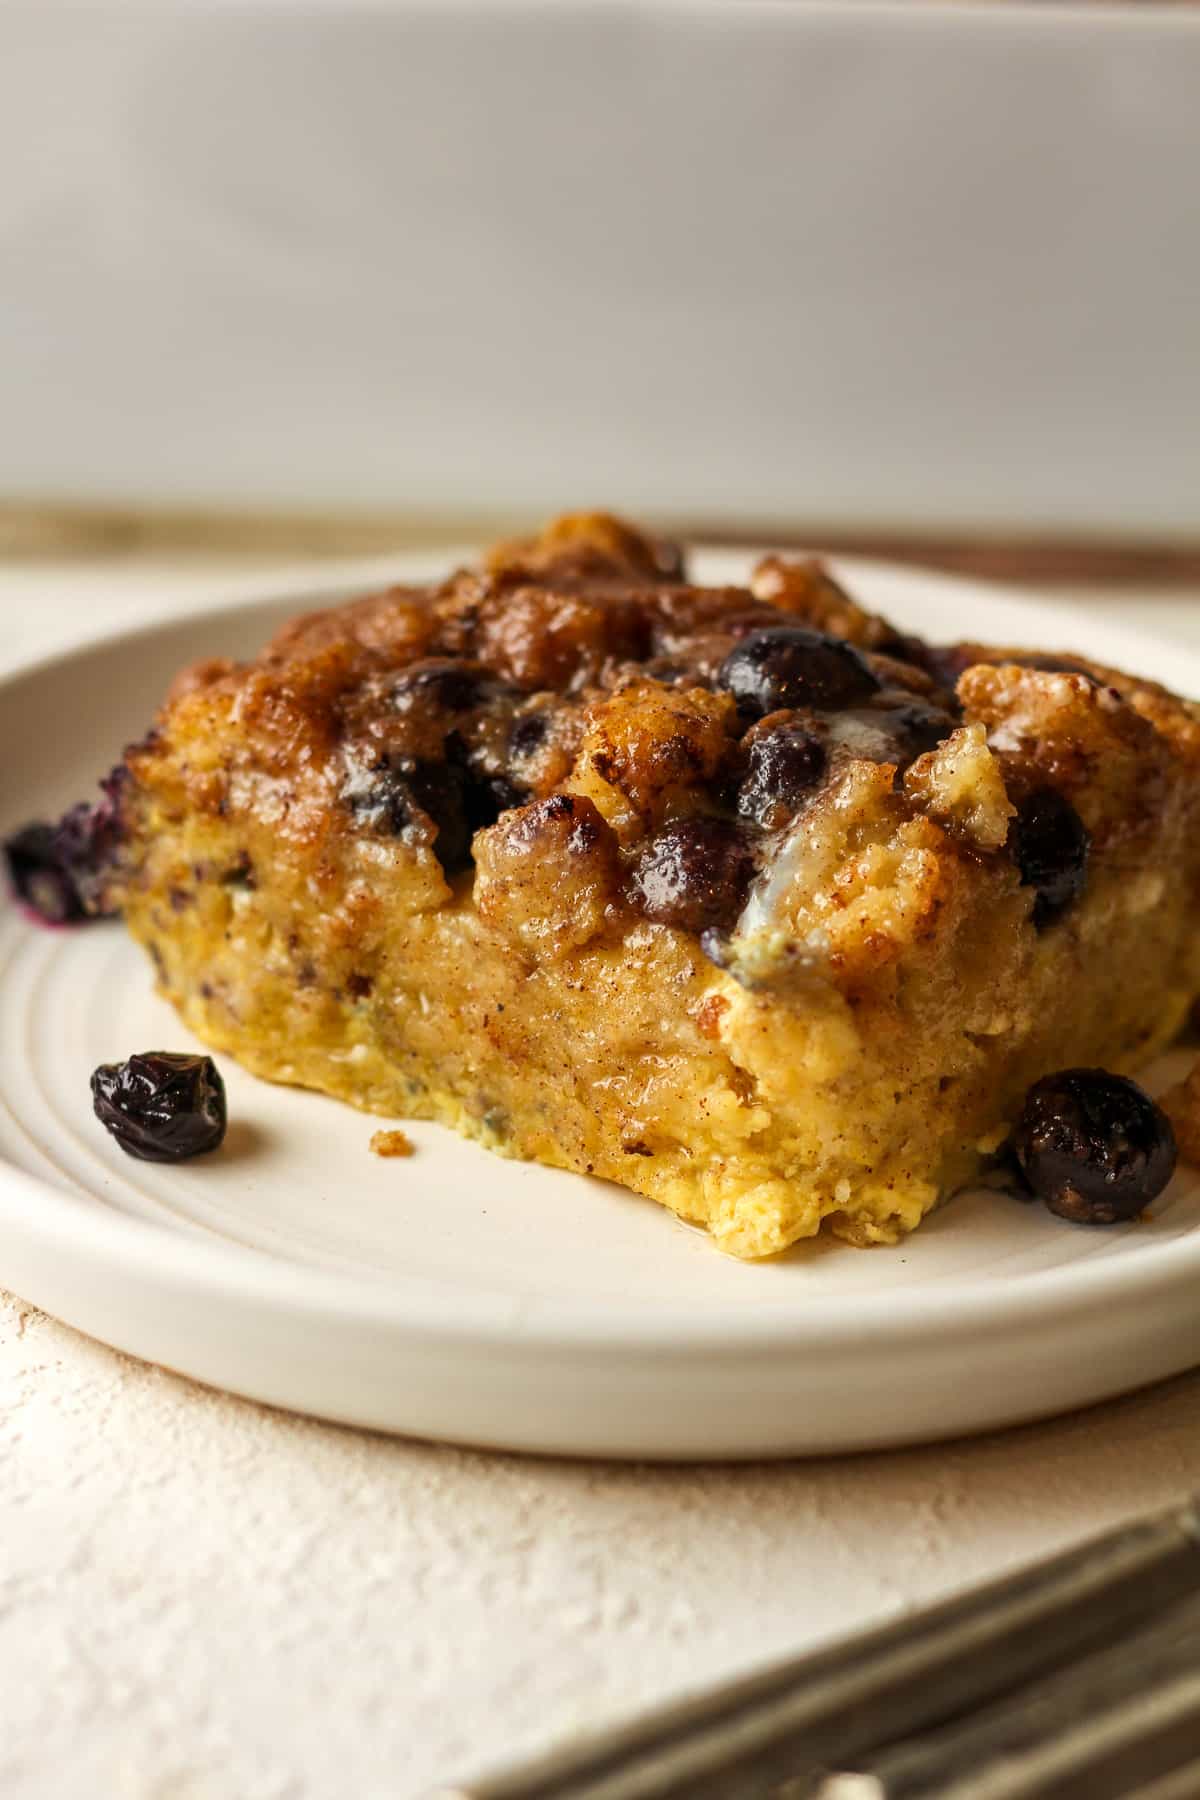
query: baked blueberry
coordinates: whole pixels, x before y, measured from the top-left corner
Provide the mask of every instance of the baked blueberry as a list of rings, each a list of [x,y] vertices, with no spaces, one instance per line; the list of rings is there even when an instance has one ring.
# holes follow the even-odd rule
[[[454,872],[467,865],[472,831],[467,812],[465,771],[455,763],[427,761],[407,756],[391,756],[381,763],[369,788],[352,794],[348,800],[354,812],[367,823],[397,836],[411,831],[414,841],[430,842],[446,872]],[[437,827],[431,838],[429,826]]]
[[[878,719],[895,739],[898,763],[906,763],[936,748],[956,729],[956,722],[943,708],[913,695],[900,700],[894,705],[878,708]]]
[[[66,924],[82,919],[86,914],[77,887],[59,853],[55,826],[36,820],[20,829],[4,842],[3,850],[9,880],[15,896],[42,920],[52,924]]]
[[[732,693],[743,713],[760,717],[777,710],[805,707],[823,710],[837,710],[860,703],[878,691],[881,684],[860,652],[845,641],[800,626],[774,626],[750,632],[726,656],[718,673],[718,684]]]
[[[56,822],[33,821],[4,841],[3,852],[10,883],[18,898],[48,924],[74,923],[90,916],[106,916],[103,892],[105,878],[122,837],[121,799],[128,780],[125,769],[119,765],[100,783],[101,796],[96,802],[80,802]]]
[[[126,1153],[146,1161],[177,1162],[218,1148],[225,1136],[227,1124],[226,1094],[222,1078],[210,1056],[157,1052],[135,1054],[122,1063],[100,1065],[90,1077],[95,1114]]]
[[[513,723],[509,737],[508,750],[511,758],[523,759],[534,754],[544,743],[548,730],[548,720],[544,713],[533,712],[521,715]]]
[[[747,772],[737,792],[737,809],[741,815],[768,830],[780,829],[793,817],[825,773],[828,753],[819,737],[799,721],[783,723],[753,739],[749,745]]]
[[[480,665],[453,658],[426,658],[409,665],[396,676],[392,685],[392,701],[400,711],[429,708],[448,713],[463,713],[479,705],[499,684]]]
[[[655,921],[698,933],[709,927],[729,927],[742,909],[755,866],[752,854],[737,826],[720,818],[704,816],[672,821],[645,846],[635,865],[631,881],[631,897],[642,912]]]
[[[104,885],[125,831],[122,806],[129,780],[128,770],[119,764],[100,782],[101,796],[96,802],[81,802],[67,812],[56,826],[56,849],[61,862],[74,882],[88,916],[106,916],[108,911],[104,901]]]
[[[465,796],[467,819],[473,836],[474,831],[494,824],[502,813],[525,804],[530,796],[529,791],[504,774],[490,774],[481,771],[469,780]]]
[[[1089,835],[1075,807],[1054,788],[1042,788],[1027,796],[1019,805],[1010,832],[1009,843],[1018,866],[1022,883],[1037,889],[1032,919],[1038,929],[1056,920],[1085,887],[1090,843]]]
[[[472,832],[467,810],[467,781],[464,771],[453,763],[417,762],[402,757],[392,772],[406,798],[401,805],[414,803],[437,827],[433,849],[448,874],[468,865]]]
[[[1136,1083],[1098,1068],[1077,1068],[1047,1076],[1030,1087],[1013,1138],[1014,1157],[1029,1187],[1055,1214],[1077,1223],[1110,1224],[1134,1217],[1164,1189],[1174,1172],[1177,1152],[1172,1128],[1165,1114]]]

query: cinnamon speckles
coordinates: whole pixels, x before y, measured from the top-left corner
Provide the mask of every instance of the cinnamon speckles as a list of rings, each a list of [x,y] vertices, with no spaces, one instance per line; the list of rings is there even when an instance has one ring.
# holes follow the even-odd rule
[[[603,930],[607,915],[619,896],[621,868],[616,837],[594,804],[585,795],[557,794],[510,812],[490,829],[480,833],[475,842],[475,902],[482,916],[514,935],[531,950],[553,955],[583,945]]]
[[[678,690],[640,682],[619,691],[594,708],[582,743],[581,774],[597,803],[624,836],[637,835],[675,813],[696,806],[698,796],[705,796],[729,757],[737,732],[736,712],[729,696],[697,688]]]

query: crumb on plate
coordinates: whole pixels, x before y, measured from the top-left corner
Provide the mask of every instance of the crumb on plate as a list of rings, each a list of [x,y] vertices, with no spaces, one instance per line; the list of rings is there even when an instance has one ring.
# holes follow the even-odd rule
[[[387,1129],[375,1132],[370,1141],[370,1148],[373,1153],[384,1158],[408,1157],[414,1154],[415,1145],[402,1129]]]

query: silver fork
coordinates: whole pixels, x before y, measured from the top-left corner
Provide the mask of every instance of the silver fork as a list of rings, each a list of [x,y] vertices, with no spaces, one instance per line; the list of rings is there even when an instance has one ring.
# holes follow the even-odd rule
[[[898,1622],[721,1686],[519,1768],[444,1790],[430,1800],[1135,1800],[1196,1800],[1200,1795],[1200,1501],[1193,1501]]]

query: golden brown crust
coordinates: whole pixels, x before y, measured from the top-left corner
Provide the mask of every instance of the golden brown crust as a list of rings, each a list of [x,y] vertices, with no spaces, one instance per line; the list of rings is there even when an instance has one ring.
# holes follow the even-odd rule
[[[609,909],[617,903],[622,878],[616,837],[593,803],[585,796],[559,793],[505,813],[494,826],[481,832],[475,840],[474,900],[481,916],[510,933],[535,954],[550,955],[580,947],[603,932]]]
[[[549,575],[557,581],[580,581],[589,585],[613,579],[640,582],[681,580],[685,569],[679,545],[653,538],[613,515],[601,512],[580,512],[558,516],[532,538],[503,541],[490,549],[484,559],[484,568],[493,581],[519,584]]]
[[[868,650],[889,654],[903,647],[901,636],[887,620],[860,607],[833,578],[824,564],[814,558],[785,558],[777,555],[765,558],[756,565],[751,578],[751,590],[756,598],[799,618],[805,624]]]

